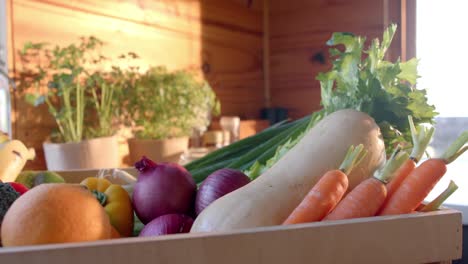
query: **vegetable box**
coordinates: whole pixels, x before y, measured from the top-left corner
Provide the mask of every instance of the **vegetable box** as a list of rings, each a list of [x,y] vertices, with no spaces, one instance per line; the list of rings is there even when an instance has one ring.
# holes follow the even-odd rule
[[[223,263],[227,264],[234,263],[275,264],[294,263],[443,263],[462,258],[462,216],[460,212],[449,208],[443,208],[439,211],[393,216],[385,216],[284,226],[275,226],[240,230],[233,232],[167,235],[158,237],[134,238],[124,238],[84,243],[59,244],[10,248],[0,248],[0,263],[43,263],[56,264],[99,263],[103,264],[154,263],[201,263],[206,264]],[[65,171],[60,173],[68,182],[77,183],[87,177],[96,175],[98,171]],[[128,169],[131,174],[136,175],[136,170]]]

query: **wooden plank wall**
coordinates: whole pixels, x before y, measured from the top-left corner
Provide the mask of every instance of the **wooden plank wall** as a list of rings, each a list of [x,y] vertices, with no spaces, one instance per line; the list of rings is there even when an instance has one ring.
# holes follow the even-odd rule
[[[312,1],[306,0],[285,1],[281,0],[271,0],[270,7],[270,31],[271,91],[272,105],[287,108],[291,117],[296,118],[306,115],[320,108],[320,89],[319,84],[314,77],[320,72],[326,71],[331,67],[328,57],[327,48],[325,44],[333,32],[340,31],[352,32],[368,36],[368,39],[376,37],[380,38],[385,25],[398,14],[397,5],[401,1],[367,0],[357,0],[353,1],[337,0]],[[391,10],[392,18],[388,17]]]
[[[257,118],[263,103],[262,42],[262,4],[258,1],[236,0],[161,0],[157,1],[145,0],[105,0],[101,1],[83,0],[68,1],[54,0],[8,0],[9,22],[10,69],[16,70],[21,67],[12,52],[21,48],[26,41],[43,41],[60,45],[77,41],[79,37],[93,35],[105,41],[106,45],[103,51],[106,56],[114,56],[129,51],[136,51],[142,58],[142,66],[155,65],[165,65],[171,68],[200,68],[222,101],[222,113],[226,115],[238,115],[246,119]],[[14,98],[13,130],[15,138],[22,140],[29,146],[36,148],[38,155],[34,162],[27,163],[29,169],[43,169],[45,165],[42,150],[42,143],[54,126],[54,121],[48,116],[45,108],[32,108],[17,95]]]

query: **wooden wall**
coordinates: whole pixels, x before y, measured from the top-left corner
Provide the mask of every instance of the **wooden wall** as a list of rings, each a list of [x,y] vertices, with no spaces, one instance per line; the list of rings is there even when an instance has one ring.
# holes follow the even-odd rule
[[[42,41],[60,45],[78,41],[78,37],[93,35],[106,42],[103,52],[108,56],[114,56],[129,51],[136,51],[142,59],[142,66],[155,65],[165,65],[171,68],[197,68],[202,70],[222,102],[222,113],[226,115],[237,115],[249,119],[259,117],[259,107],[263,104],[262,41],[262,16],[261,3],[242,0],[161,0],[157,1],[145,0],[104,0],[100,1],[84,0],[69,1],[53,0],[8,0],[10,67],[14,71],[20,67],[13,52],[21,48],[26,41]],[[13,125],[14,137],[24,141],[29,146],[36,148],[38,155],[34,162],[28,163],[29,168],[39,169],[44,167],[42,144],[55,124],[53,119],[48,116],[45,108],[32,108],[16,94],[13,104]]]
[[[352,1],[340,0],[323,0],[319,1],[301,0],[288,1],[278,0],[271,0],[269,10],[270,29],[269,36],[270,43],[271,91],[272,105],[287,108],[291,117],[295,118],[306,115],[320,108],[320,86],[314,77],[320,72],[327,71],[331,67],[328,57],[326,42],[334,31],[345,31],[368,36],[368,39],[377,37],[381,38],[383,30],[390,21],[398,22],[398,10],[400,1],[368,0],[356,0]],[[394,46],[398,49],[398,42]]]

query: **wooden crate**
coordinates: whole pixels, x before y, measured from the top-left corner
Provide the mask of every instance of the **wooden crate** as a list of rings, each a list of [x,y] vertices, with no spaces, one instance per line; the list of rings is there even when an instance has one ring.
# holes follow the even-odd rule
[[[155,238],[131,238],[85,243],[77,243],[0,249],[0,263],[40,263],[57,264],[98,263],[102,264],[155,263],[178,263],[223,264],[253,263],[257,264],[310,263],[424,263],[443,262],[461,258],[462,247],[461,213],[450,209],[435,212],[389,217],[378,217],[341,221],[312,223],[285,227],[279,226],[252,229],[226,233],[169,235]]]
[[[410,214],[406,215],[374,217],[357,219],[304,224],[289,226],[277,226],[240,230],[232,232],[196,234],[182,234],[148,238],[126,238],[84,243],[76,243],[8,248],[0,248],[0,263],[22,263],[29,264],[38,263],[59,264],[98,263],[102,264],[159,263],[231,264],[247,263],[258,264],[333,263],[427,263],[450,262],[462,257],[462,212],[447,208],[435,212]],[[95,176],[97,171],[69,171],[60,173],[71,183],[79,182],[86,177]],[[127,168],[128,172],[135,175],[136,171],[132,168]]]

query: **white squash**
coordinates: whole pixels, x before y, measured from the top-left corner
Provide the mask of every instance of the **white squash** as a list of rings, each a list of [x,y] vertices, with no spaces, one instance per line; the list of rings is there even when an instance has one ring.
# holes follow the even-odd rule
[[[225,231],[237,229],[276,225],[281,224],[305,196],[324,173],[329,170],[338,168],[344,158],[349,146],[363,144],[367,154],[363,160],[353,170],[349,176],[349,190],[355,187],[358,183],[372,175],[374,171],[384,164],[386,158],[384,142],[379,127],[369,115],[355,110],[347,109],[332,113],[323,119],[307,132],[299,142],[269,169],[252,182],[220,198],[204,209],[196,219],[190,232],[202,232]]]

